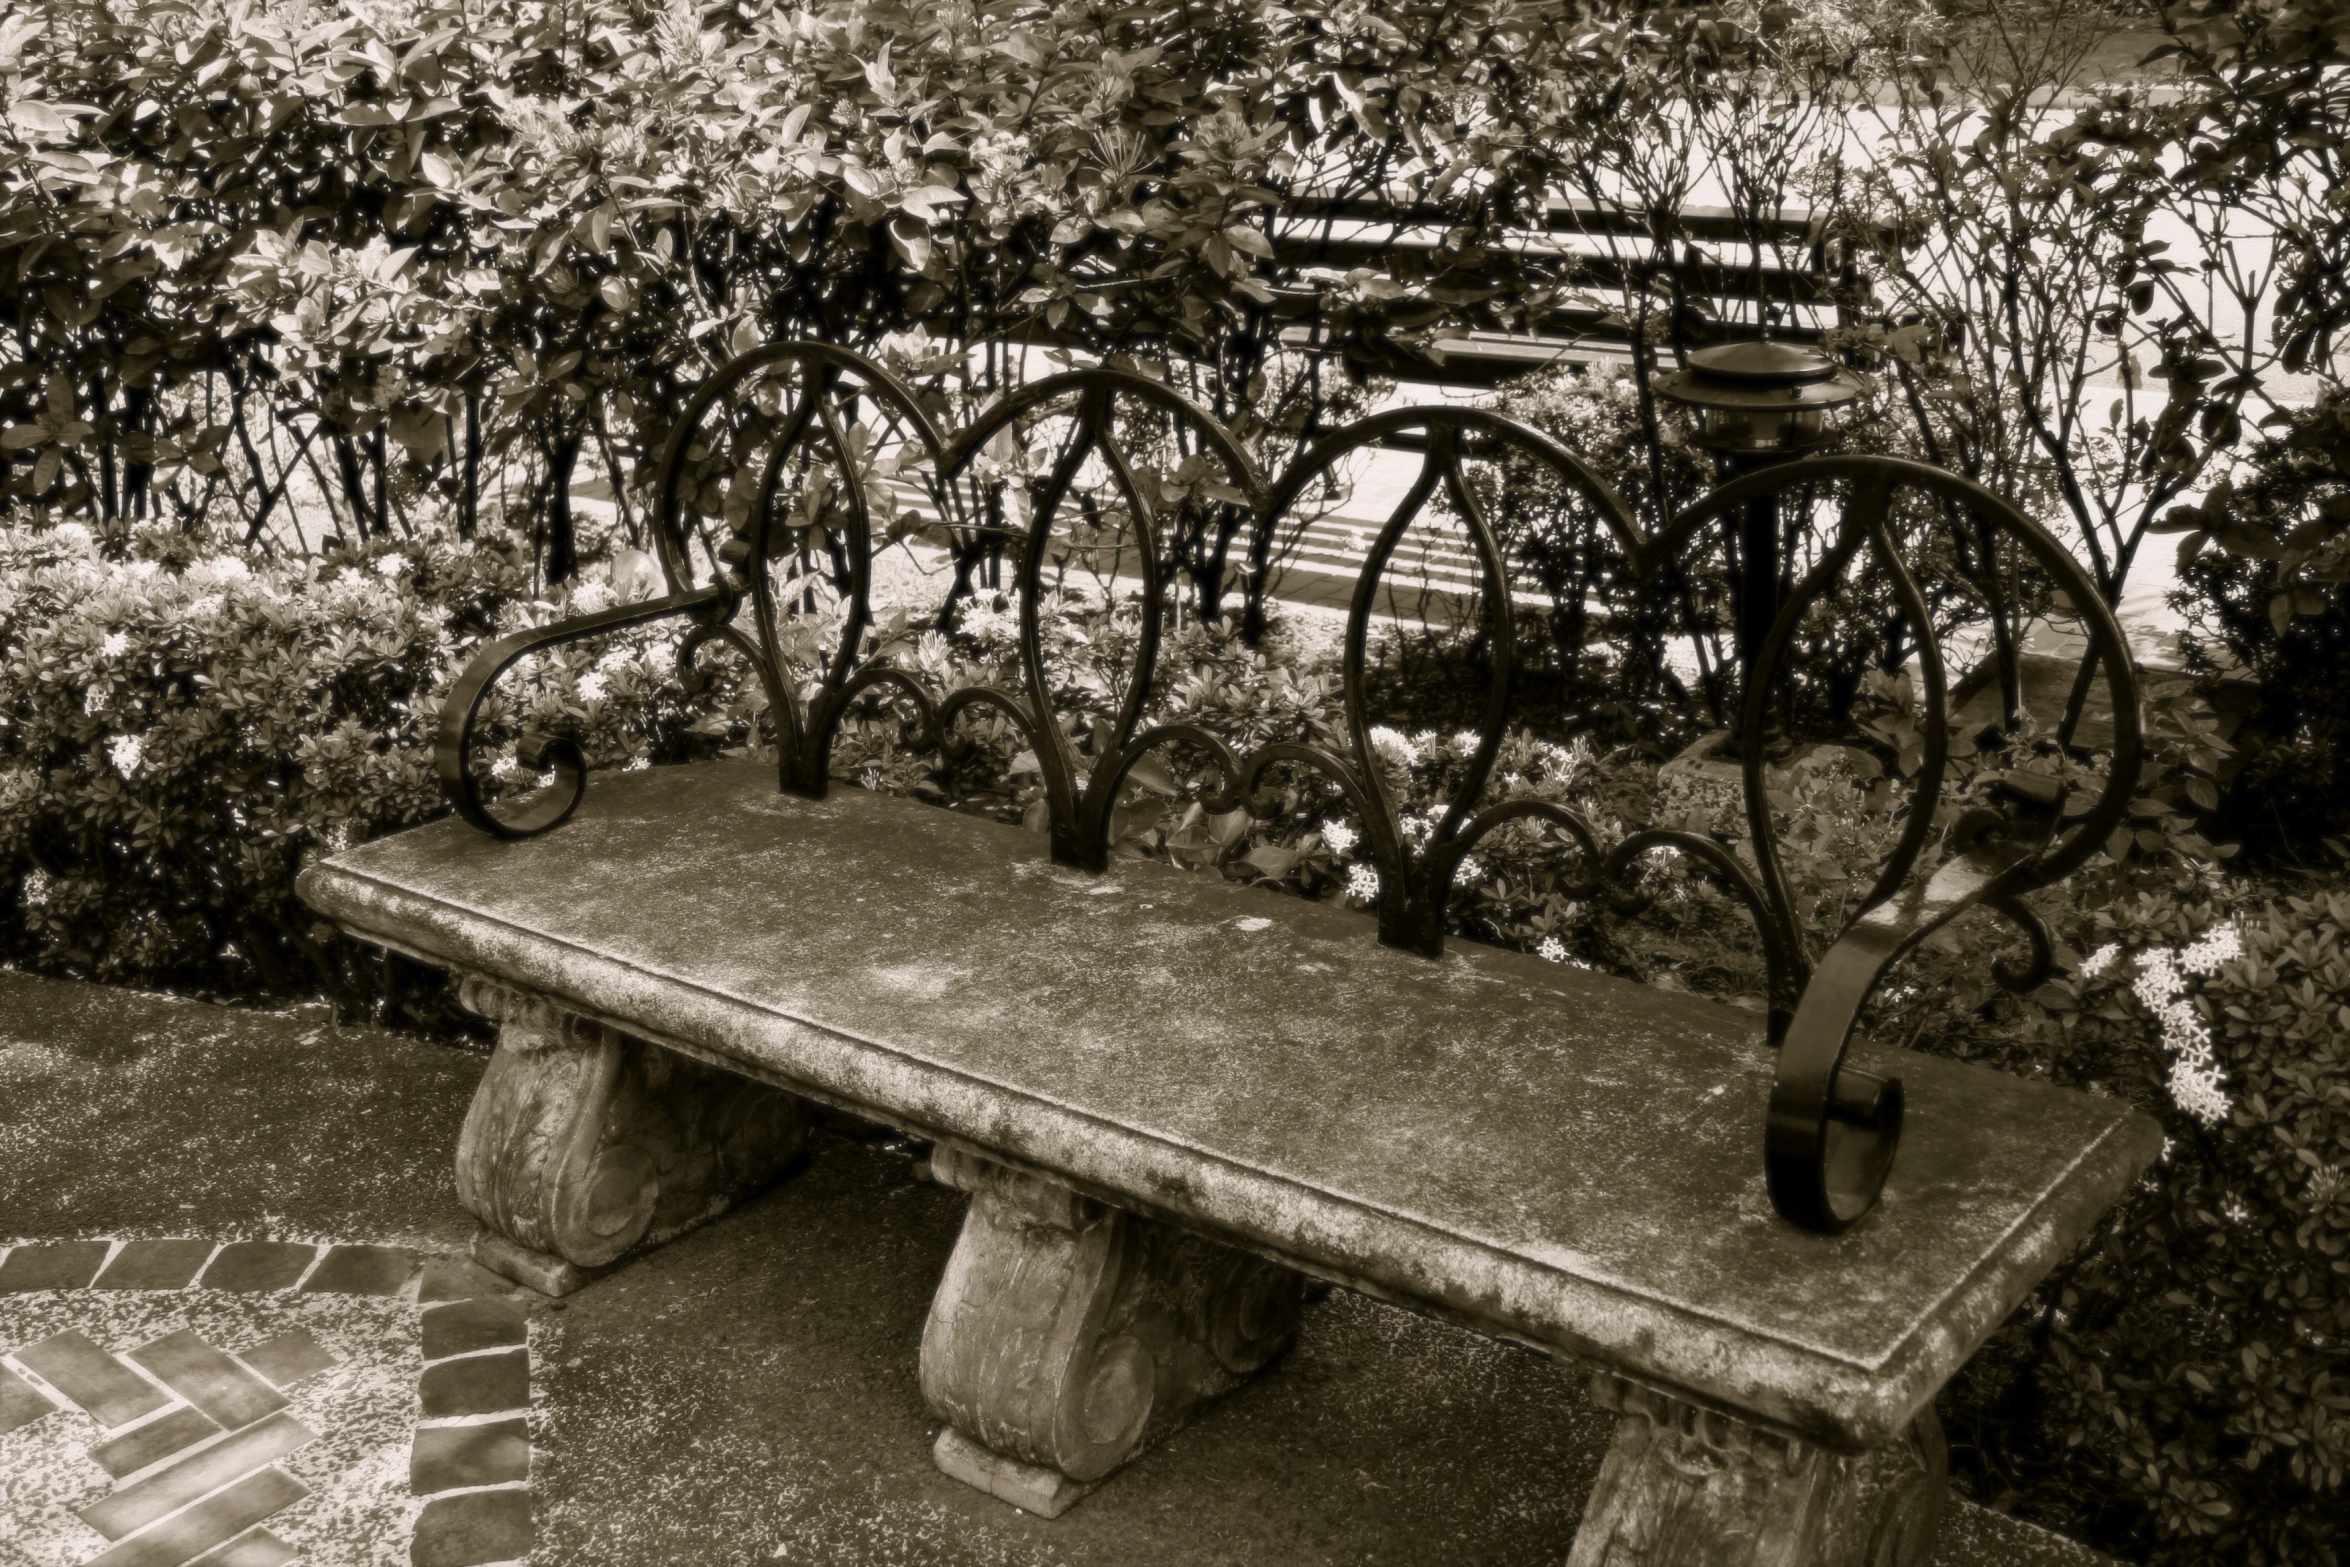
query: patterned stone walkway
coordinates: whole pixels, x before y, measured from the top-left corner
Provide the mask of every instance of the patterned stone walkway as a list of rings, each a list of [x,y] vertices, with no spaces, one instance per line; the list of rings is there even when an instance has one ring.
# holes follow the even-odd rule
[[[0,1565],[34,1567],[355,1567],[359,1564],[466,1567],[527,1561],[532,1547],[529,1314],[520,1300],[469,1263],[380,1245],[184,1238],[19,1242],[0,1251]]]

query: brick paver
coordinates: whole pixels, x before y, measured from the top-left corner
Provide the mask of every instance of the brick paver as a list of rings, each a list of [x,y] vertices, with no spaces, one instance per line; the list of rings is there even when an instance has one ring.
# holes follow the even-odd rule
[[[307,1488],[280,1470],[269,1467],[125,1540],[90,1562],[87,1567],[180,1567],[308,1494]]]
[[[476,1567],[480,1564],[520,1560],[528,1555],[534,1538],[529,1493],[523,1489],[474,1492],[437,1498],[426,1504],[416,1523],[411,1546],[411,1567]]]
[[[77,1510],[84,1521],[111,1539],[120,1539],[221,1487],[262,1470],[277,1459],[313,1441],[316,1434],[291,1416],[280,1412],[100,1500]],[[225,1535],[206,1544],[220,1544]]]
[[[96,1287],[106,1289],[180,1289],[190,1285],[214,1248],[211,1241],[188,1239],[137,1240],[126,1243],[95,1281]]]
[[[207,1268],[200,1282],[207,1288],[246,1291],[270,1291],[291,1287],[316,1257],[318,1248],[306,1244],[265,1241],[248,1241],[225,1245]]]
[[[477,1487],[527,1482],[531,1453],[526,1421],[519,1418],[474,1425],[422,1428],[415,1433],[411,1459],[411,1491],[420,1495]]]
[[[335,1245],[300,1287],[305,1292],[382,1296],[397,1294],[417,1268],[413,1255],[399,1248],[362,1245]]]
[[[183,1330],[130,1352],[130,1358],[225,1428],[244,1426],[286,1406],[286,1400],[272,1385],[191,1332]]]
[[[422,1355],[429,1361],[494,1348],[522,1345],[526,1340],[526,1316],[518,1301],[489,1297],[430,1307],[422,1314],[421,1329]]]
[[[520,1410],[529,1407],[527,1354],[517,1351],[464,1357],[428,1365],[419,1381],[420,1406],[426,1418],[442,1418]]]
[[[103,1240],[16,1245],[0,1263],[0,1293],[81,1288],[88,1285],[106,1259],[111,1243]]]
[[[239,1353],[238,1358],[277,1388],[287,1388],[336,1364],[336,1357],[317,1343],[307,1330],[295,1328]]]
[[[492,1295],[510,1295],[515,1287],[511,1282],[481,1267],[469,1258],[437,1258],[426,1263],[416,1296],[420,1303],[460,1300]]]
[[[91,1449],[89,1455],[117,1479],[141,1470],[193,1444],[218,1434],[222,1427],[199,1410],[183,1405]]]
[[[57,1406],[43,1393],[5,1367],[0,1367],[0,1434],[4,1434],[54,1411]]]
[[[69,1329],[17,1352],[16,1359],[108,1428],[119,1427],[166,1406],[171,1400],[163,1391],[130,1370],[82,1334]]]

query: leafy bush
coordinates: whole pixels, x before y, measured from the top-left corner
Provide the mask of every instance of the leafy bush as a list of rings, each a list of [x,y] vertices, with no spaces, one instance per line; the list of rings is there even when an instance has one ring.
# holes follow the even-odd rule
[[[2185,645],[2194,667],[2218,684],[2223,700],[2231,688],[2247,692],[2236,742],[2243,755],[2229,790],[2226,822],[2265,858],[2293,862],[2324,861],[2318,841],[2329,834],[2350,839],[2350,543],[2350,389],[2328,387],[2312,406],[2284,414],[2279,431],[2254,447],[2237,482],[2215,488],[2200,506],[2175,511],[2168,525],[2182,532],[2183,586],[2173,601],[2190,619]]]
[[[2087,1247],[2051,1278],[1953,1388],[1953,1429],[1981,1499],[2034,1515],[2132,1558],[2163,1562],[2336,1562],[2350,1535],[2350,1131],[2350,893],[2329,889],[2267,901],[2178,885],[2146,889],[2089,913],[2089,894],[2075,901],[2080,930],[2101,944],[2025,1012],[2011,1048],[2059,1080],[2128,1098],[2165,1123],[2165,1158]]]
[[[38,968],[119,982],[178,985],[227,994],[307,995],[325,985],[352,1000],[379,988],[299,905],[291,884],[305,858],[438,815],[446,808],[431,757],[432,728],[447,687],[482,638],[609,599],[612,589],[593,581],[541,603],[522,595],[528,563],[504,541],[464,541],[442,531],[311,558],[261,559],[162,527],[140,527],[104,542],[77,523],[40,531],[0,523],[0,904],[5,955]],[[492,733],[561,720],[600,765],[674,759],[750,737],[738,676],[689,709],[661,655],[675,639],[656,629],[566,647],[528,671],[487,712]],[[510,787],[536,781],[507,764]]]

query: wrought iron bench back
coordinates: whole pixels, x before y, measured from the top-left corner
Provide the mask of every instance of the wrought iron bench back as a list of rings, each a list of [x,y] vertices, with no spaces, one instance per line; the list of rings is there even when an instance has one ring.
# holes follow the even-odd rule
[[[2011,922],[2029,941],[2029,962],[1998,965],[2002,984],[2027,990],[2050,976],[2055,943],[2024,897],[2080,867],[2127,813],[2142,750],[2135,676],[2121,631],[2088,577],[2058,540],[1990,491],[1938,468],[1879,456],[1813,456],[1724,484],[1646,536],[1621,498],[1577,454],[1528,426],[1479,409],[1424,406],[1377,414],[1315,443],[1270,481],[1220,423],[1161,382],[1118,369],[1080,369],[1028,384],[945,430],[916,391],[862,355],[817,343],[781,343],[738,357],[681,409],[658,472],[654,534],[668,593],[507,636],[484,649],[450,692],[439,731],[437,766],[461,816],[498,837],[527,837],[559,826],[585,795],[587,761],[573,740],[536,734],[520,742],[523,763],[557,773],[553,789],[494,807],[476,739],[491,688],[519,660],[559,644],[682,616],[681,674],[692,687],[711,643],[739,653],[763,686],[786,792],[823,796],[835,740],[851,710],[898,703],[909,742],[953,756],[967,715],[997,714],[1034,755],[1053,858],[1095,872],[1108,865],[1116,806],[1137,763],[1170,748],[1206,760],[1208,808],[1229,812],[1252,799],[1276,769],[1318,774],[1360,824],[1377,877],[1378,939],[1433,958],[1442,951],[1456,876],[1478,843],[1511,822],[1546,830],[1576,855],[1570,895],[1636,913],[1651,859],[1675,854],[1730,888],[1755,923],[1769,977],[1767,1032],[1780,1057],[1764,1135],[1769,1189],[1782,1216],[1822,1232],[1845,1229],[1873,1206],[1900,1140],[1902,1086],[1843,1064],[1847,1042],[1887,971],[1919,942],[1975,908]],[[1744,850],[1714,833],[1656,824],[1615,836],[1572,805],[1495,788],[1494,766],[1510,728],[1525,655],[1512,552],[1489,503],[1532,484],[1551,496],[1625,580],[1690,610],[1689,563],[1721,554],[1749,501],[1777,496],[1808,518],[1831,512],[1748,677],[1737,728],[1746,823]],[[1179,580],[1170,541],[1180,530],[1217,569],[1263,577],[1307,507],[1367,452],[1417,451],[1419,472],[1370,541],[1344,626],[1342,741],[1279,737],[1244,752],[1203,724],[1157,712],[1167,620],[1202,584]],[[1920,688],[1907,806],[1873,880],[1814,959],[1783,861],[1770,787],[1771,730],[1809,623],[1864,580],[1888,611],[1889,637]],[[1429,578],[1400,569],[1408,544],[1431,536],[1472,564],[1477,586],[1445,598],[1455,648],[1483,687],[1436,820],[1406,819],[1374,716],[1373,629],[1432,603]],[[912,527],[937,540],[954,572],[935,624],[952,629],[991,558],[1014,567],[1019,682],[944,689],[877,648],[874,559]],[[2091,647],[2077,692],[2100,680],[2113,717],[2110,754],[2095,766],[2059,737],[2026,756],[2015,669],[2023,620],[2050,602],[2070,610]],[[1042,630],[1047,597],[1069,591],[1074,569],[1102,604],[1130,617],[1124,680],[1092,702],[1082,756]],[[2000,731],[2016,763],[1948,801],[1953,772],[1952,680],[1944,644],[1985,638],[2003,697]]]

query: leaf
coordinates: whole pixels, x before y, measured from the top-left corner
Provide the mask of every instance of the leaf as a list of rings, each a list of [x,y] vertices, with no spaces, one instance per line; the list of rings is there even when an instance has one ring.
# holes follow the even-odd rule
[[[1243,862],[1268,879],[1278,880],[1287,877],[1301,858],[1295,851],[1272,845],[1260,845],[1245,856]]]
[[[1223,236],[1235,250],[1269,261],[1275,259],[1275,252],[1271,243],[1261,231],[1247,224],[1233,224],[1224,229]]]
[[[1253,824],[1253,819],[1248,811],[1243,807],[1207,818],[1208,831],[1212,839],[1227,850],[1236,845],[1247,835]]]
[[[1126,782],[1147,791],[1172,798],[1180,793],[1180,786],[1162,758],[1154,753],[1138,759],[1126,775]]]
[[[48,104],[37,100],[25,100],[11,106],[8,117],[19,129],[35,139],[67,139],[74,133],[74,123]]]

